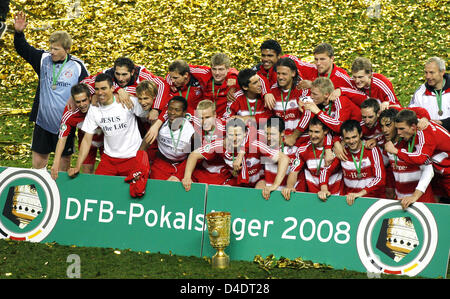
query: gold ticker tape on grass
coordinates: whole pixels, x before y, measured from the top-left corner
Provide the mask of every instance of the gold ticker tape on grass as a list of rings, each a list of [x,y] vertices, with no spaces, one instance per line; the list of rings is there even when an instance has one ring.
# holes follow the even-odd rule
[[[299,269],[297,270],[304,269],[332,269],[332,267],[328,265],[312,262],[313,261],[303,260],[300,256],[292,260],[284,257],[281,257],[277,260],[273,254],[272,254],[263,259],[261,255],[255,255],[253,262],[259,265],[263,269],[269,273],[271,269],[278,268],[284,268]]]
[[[439,55],[448,61],[450,38],[446,26],[449,22],[448,1],[372,1],[368,0],[350,1],[337,0],[324,2],[319,0],[305,1],[226,1],[176,0],[172,1],[140,0],[15,0],[11,5],[11,10],[6,23],[12,26],[13,20],[12,15],[20,9],[24,9],[30,14],[26,37],[30,44],[38,48],[48,49],[48,37],[53,30],[66,30],[72,35],[74,42],[72,53],[83,60],[92,74],[112,66],[114,60],[121,56],[128,56],[138,64],[145,66],[156,75],[165,76],[169,63],[180,57],[193,64],[209,65],[209,60],[214,53],[221,52],[229,54],[232,60],[232,66],[238,69],[255,65],[259,60],[259,46],[266,39],[273,38],[279,41],[284,52],[303,58],[311,56],[313,48],[321,42],[327,42],[335,46],[335,63],[349,69],[354,58],[364,56],[372,60],[375,71],[393,79],[394,87],[402,103],[408,102],[413,92],[423,81],[423,62],[430,56]],[[31,67],[14,51],[12,34],[6,34],[1,42],[2,52],[0,63],[0,93],[12,89],[28,90],[28,103],[32,101],[35,88],[29,84],[38,80]],[[372,7],[377,7],[375,13],[368,11]]]

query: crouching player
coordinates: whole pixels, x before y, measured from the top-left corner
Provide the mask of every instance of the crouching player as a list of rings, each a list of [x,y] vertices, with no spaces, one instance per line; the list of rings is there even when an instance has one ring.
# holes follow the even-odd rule
[[[331,142],[332,137],[329,133],[329,128],[315,116],[310,121],[308,132],[310,139],[305,145],[299,147],[296,153],[295,158],[292,162],[289,174],[287,180],[286,188],[281,191],[286,200],[289,200],[291,192],[296,191],[295,187],[298,182],[298,173],[304,169],[306,181],[306,192],[317,193],[319,198],[324,201],[331,195],[340,195],[342,192],[342,173],[339,160],[335,157],[327,167],[325,161],[325,145]]]
[[[433,166],[430,164],[416,165],[405,162],[395,154],[385,151],[389,159],[389,163],[393,172],[395,193],[395,198],[401,201],[401,205],[405,209],[413,203],[417,201],[422,202],[435,202],[430,182],[434,175]],[[398,135],[395,125],[396,116],[398,112],[394,107],[383,111],[380,115],[380,123],[385,139],[388,143],[386,146],[388,150],[390,144],[394,145],[398,150],[405,149],[411,152],[414,148],[412,145],[413,139],[406,140]]]
[[[188,106],[186,99],[180,96],[176,96],[169,100],[167,115],[168,119],[164,122],[159,131],[157,138],[158,151],[155,159],[152,165],[152,170],[150,174],[150,179],[166,180],[171,181],[180,181],[183,177],[186,164],[186,159],[192,150],[193,143],[194,129],[190,122],[185,118]]]
[[[51,177],[56,180],[58,177],[58,173],[62,160],[62,154],[69,137],[74,135],[77,128],[78,128],[78,145],[80,148],[84,134],[81,128],[91,103],[91,95],[88,86],[82,83],[79,83],[71,88],[71,96],[75,104],[75,110],[73,111],[66,105],[61,121],[60,130],[53,163],[51,170]],[[95,164],[98,150],[102,155],[103,149],[103,135],[100,129],[97,129],[94,134],[89,152],[81,167],[81,172],[90,174],[94,173]],[[64,161],[63,164],[70,165],[70,161]]]
[[[289,169],[289,164],[294,155],[293,154],[289,155],[287,151],[288,147],[285,147],[283,141],[285,128],[283,118],[276,116],[272,116],[267,120],[263,134],[258,135],[258,140],[253,141],[250,146],[251,151],[259,154],[261,165],[264,171],[264,178],[259,181],[254,188],[263,189],[264,198],[267,199],[271,191],[278,190],[282,190],[286,185],[286,180]],[[278,160],[268,159],[264,156],[269,152],[274,150],[278,151],[280,156]],[[263,136],[266,136],[264,141]]]

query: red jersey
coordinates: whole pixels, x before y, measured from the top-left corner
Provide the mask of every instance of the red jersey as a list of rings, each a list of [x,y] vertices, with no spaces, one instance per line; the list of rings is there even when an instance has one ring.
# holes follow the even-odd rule
[[[377,146],[372,149],[364,148],[362,159],[361,158],[361,149],[353,154],[355,161],[353,159],[351,151],[347,148],[347,157],[348,161],[340,161],[343,173],[344,185],[344,194],[353,193],[357,193],[365,189],[367,193],[366,197],[370,197],[385,198],[385,185],[386,173],[381,153]],[[358,177],[358,167],[360,170],[360,177]]]
[[[170,86],[169,93],[169,100],[175,96],[182,96],[187,100],[188,104],[187,113],[191,116],[193,116],[198,104],[203,98],[203,91],[201,87],[200,82],[191,75],[189,82],[185,85],[181,87],[174,87],[171,78],[167,73],[165,81]]]
[[[272,111],[265,107],[264,98],[260,95],[257,96],[256,99],[250,99],[246,96],[242,90],[240,90],[234,94],[236,98],[234,102],[230,106],[229,111],[224,114],[224,118],[235,116],[254,116],[256,122],[259,123],[259,122],[269,118],[273,115]]]
[[[414,165],[406,163],[401,159],[390,153],[384,153],[388,155],[390,168],[393,174],[394,180],[394,185],[396,196],[396,198],[400,199],[406,196],[412,195],[417,188],[424,193],[418,200],[420,202],[435,202],[434,197],[430,183],[433,177],[433,169],[431,165]],[[408,143],[403,140],[396,143],[395,146],[399,149],[408,149]]]
[[[299,111],[298,101],[304,98],[307,94],[308,90],[300,90],[294,87],[289,90],[281,90],[276,83],[271,89],[271,93],[272,93],[276,101],[273,111],[276,116],[280,117],[284,120],[285,124],[285,136],[289,135],[293,133],[295,129],[299,129],[300,131],[305,132],[299,139],[301,140],[305,140],[310,137],[306,133],[311,117],[311,113],[309,110],[305,110],[303,113]]]
[[[230,104],[229,104],[227,99],[227,95],[231,87],[232,88],[239,89],[237,81],[237,76],[238,72],[234,69],[230,69],[225,79],[221,84],[217,84],[214,80],[212,73],[211,68],[203,66],[191,66],[190,69],[191,74],[199,81],[202,88],[203,94],[203,99],[208,99],[214,102],[216,106],[216,113],[218,117],[222,117],[226,111]]]
[[[361,121],[361,112],[360,108],[355,105],[351,100],[344,96],[342,96],[331,102],[327,105],[317,114],[319,119],[331,130],[336,133],[340,134],[340,128],[343,122],[350,119]]]
[[[370,84],[368,88],[358,89],[356,86],[354,79],[351,79],[351,83],[354,89],[362,92],[369,97],[377,99],[381,102],[388,102],[392,105],[400,105],[400,103],[396,96],[392,83],[383,75],[378,73],[374,73]]]
[[[331,194],[336,195],[340,195],[342,192],[342,173],[339,160],[335,158],[331,165],[325,167],[324,154],[325,147],[315,148],[312,144],[310,141],[307,144],[299,147],[297,151],[295,159],[292,164],[290,171],[295,172],[301,171],[303,168],[305,171],[305,175],[307,190],[305,191],[315,193],[319,192],[322,185],[327,185]],[[331,139],[331,135],[329,133],[326,138]]]
[[[67,105],[64,110],[61,122],[58,138],[60,138],[68,136],[72,130],[76,130],[78,127],[78,146],[80,146],[85,132],[80,129],[86,117],[86,113],[82,113],[78,108],[74,111],[69,110]],[[93,136],[92,142],[91,146],[97,148],[103,146],[103,133],[99,128]]]
[[[328,77],[333,83],[335,89],[342,87],[352,88],[352,86],[349,75],[347,73],[344,69],[339,67],[334,63],[330,74],[318,74],[317,65],[303,61],[296,57],[291,55],[286,55],[290,58],[296,63],[297,67],[301,73],[302,79],[307,80],[313,81],[319,77]]]

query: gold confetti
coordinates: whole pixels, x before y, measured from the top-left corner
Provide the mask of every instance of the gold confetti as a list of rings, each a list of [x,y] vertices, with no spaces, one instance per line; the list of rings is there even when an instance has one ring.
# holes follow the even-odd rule
[[[332,269],[332,267],[328,265],[304,260],[300,257],[298,257],[293,260],[284,257],[280,257],[277,261],[273,254],[272,254],[263,259],[260,255],[256,255],[253,260],[254,263],[258,264],[261,268],[270,273],[270,270],[276,268],[280,268],[303,269],[308,269],[312,268],[319,269]]]

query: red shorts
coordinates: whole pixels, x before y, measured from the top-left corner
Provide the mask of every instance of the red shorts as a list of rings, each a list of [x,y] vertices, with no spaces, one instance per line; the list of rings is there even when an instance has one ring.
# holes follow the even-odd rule
[[[147,152],[149,160],[150,166],[154,162],[157,157],[158,149],[157,142],[154,142],[147,148]]]
[[[136,169],[135,157],[127,158],[115,158],[111,157],[104,153],[103,153],[99,164],[95,172],[96,175],[122,176],[127,176]]]
[[[159,155],[158,154],[156,158],[151,165],[150,177],[148,178],[153,179],[162,180],[166,180],[172,176],[177,177],[181,181],[184,176],[185,168],[187,159],[179,162],[173,162],[168,160],[164,158]]]
[[[83,163],[83,165],[93,165],[96,163],[97,151],[97,149],[100,154],[100,156],[103,154],[104,146],[98,147],[91,146],[91,147],[86,158]]]

